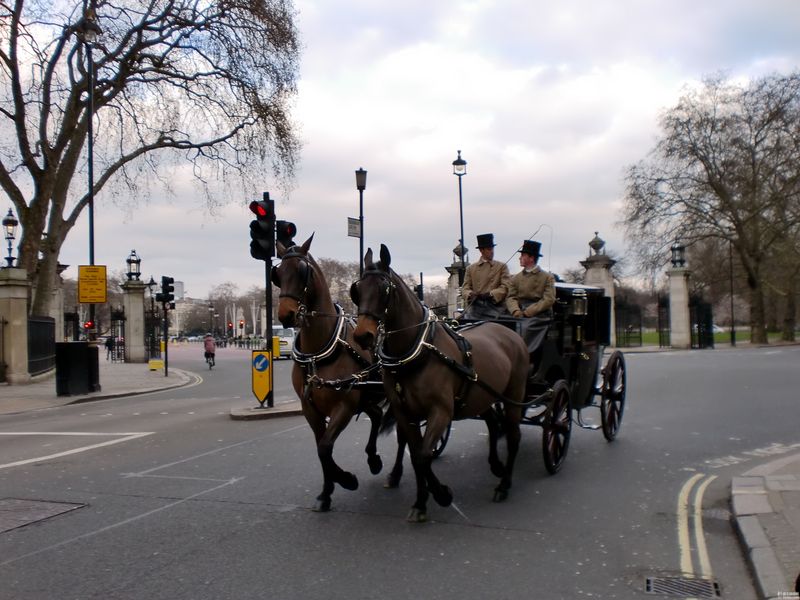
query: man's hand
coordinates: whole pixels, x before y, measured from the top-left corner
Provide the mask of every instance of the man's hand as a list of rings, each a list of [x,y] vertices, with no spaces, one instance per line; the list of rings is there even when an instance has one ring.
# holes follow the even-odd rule
[[[491,294],[487,293],[483,293],[476,295],[479,300],[487,301],[491,301],[492,299]]]
[[[523,312],[521,310],[517,309],[518,310],[513,311],[512,316],[516,318],[520,318],[523,316]]]

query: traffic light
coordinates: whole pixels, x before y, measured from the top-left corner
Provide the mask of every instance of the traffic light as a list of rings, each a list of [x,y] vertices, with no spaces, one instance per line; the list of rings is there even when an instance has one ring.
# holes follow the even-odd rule
[[[88,331],[94,328],[94,322],[90,320],[84,323],[84,329]]]
[[[244,328],[244,320],[239,320],[239,328],[240,330]]]
[[[262,201],[254,201],[250,203],[249,208],[256,216],[255,220],[251,221],[250,226],[251,239],[250,250],[251,256],[256,259],[268,261],[274,256],[275,222],[274,201],[269,198],[269,193],[265,192]]]
[[[175,299],[175,277],[161,276],[161,294],[156,294],[156,300],[165,304],[172,304],[171,308],[175,308],[173,302]]]
[[[228,327],[228,331],[232,336],[233,330],[233,324],[232,322],[228,322],[227,327]]]
[[[294,245],[294,241],[293,239],[297,232],[296,225],[292,222],[281,220],[276,220],[276,239],[287,249]]]

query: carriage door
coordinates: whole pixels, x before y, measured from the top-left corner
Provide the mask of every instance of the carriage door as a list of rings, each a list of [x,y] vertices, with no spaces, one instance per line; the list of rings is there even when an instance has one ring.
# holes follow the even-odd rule
[[[110,351],[110,359],[114,362],[125,362],[125,316],[124,309],[120,307],[121,308],[111,311],[111,325],[110,336],[113,341],[113,345]]]
[[[691,296],[689,308],[690,310],[691,334],[691,347],[697,349],[714,348],[713,325],[713,316],[712,305],[707,302],[703,302],[701,297],[697,296]]]

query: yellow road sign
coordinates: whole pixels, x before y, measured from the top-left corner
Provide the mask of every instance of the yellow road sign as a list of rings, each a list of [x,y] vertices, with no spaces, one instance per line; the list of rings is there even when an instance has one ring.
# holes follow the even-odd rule
[[[80,303],[107,303],[107,288],[106,265],[79,265],[78,294]]]
[[[252,358],[251,362],[252,372],[252,390],[261,405],[268,400],[268,406],[272,406],[273,373],[272,364],[272,352],[268,350],[263,351],[252,351]]]

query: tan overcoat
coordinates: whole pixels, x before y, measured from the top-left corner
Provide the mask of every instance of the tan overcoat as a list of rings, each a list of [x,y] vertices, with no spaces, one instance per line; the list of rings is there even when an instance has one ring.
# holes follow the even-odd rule
[[[551,308],[555,301],[555,280],[552,274],[545,272],[537,265],[529,271],[524,270],[510,278],[508,293],[506,304],[509,311],[513,316],[516,311],[522,311],[524,317],[531,317]]]

